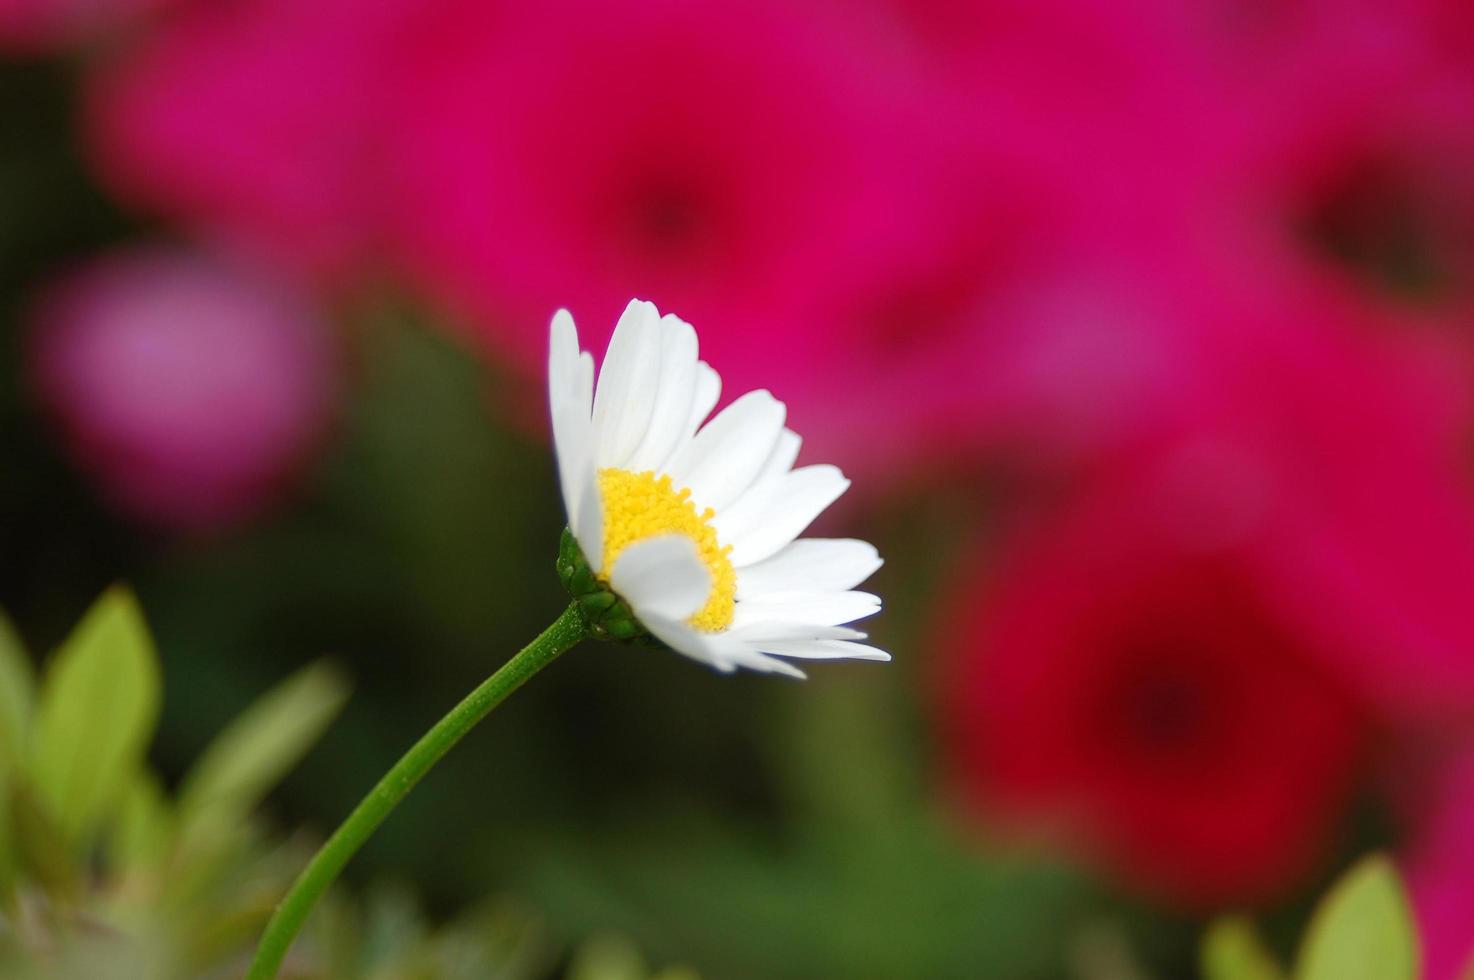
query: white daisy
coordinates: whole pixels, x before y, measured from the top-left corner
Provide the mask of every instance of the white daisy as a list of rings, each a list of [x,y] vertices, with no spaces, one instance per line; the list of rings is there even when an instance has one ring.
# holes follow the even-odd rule
[[[745,393],[704,425],[720,395],[720,377],[698,357],[697,335],[689,324],[638,299],[629,304],[616,326],[595,386],[593,357],[580,350],[575,325],[568,311],[559,311],[552,320],[549,372],[550,402],[560,481],[571,532],[598,584],[624,600],[650,634],[680,653],[729,673],[738,667],[803,677],[803,673],[780,658],[889,660],[889,653],[861,643],[866,635],[845,625],[878,612],[880,598],[854,589],[881,565],[873,545],[850,539],[794,539],[850,486],[838,468],[826,464],[793,468],[802,440],[785,426],[786,407],[764,389]]]

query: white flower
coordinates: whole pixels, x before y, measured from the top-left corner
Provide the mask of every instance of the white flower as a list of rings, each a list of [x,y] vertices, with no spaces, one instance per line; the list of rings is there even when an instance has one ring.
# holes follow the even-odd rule
[[[636,299],[619,318],[595,386],[593,358],[581,350],[570,313],[560,310],[552,320],[549,372],[550,402],[560,481],[572,533],[597,579],[624,600],[651,635],[683,654],[727,672],[739,667],[803,677],[803,673],[781,658],[890,660],[888,653],[860,642],[866,635],[845,625],[879,611],[879,597],[853,589],[882,564],[874,546],[855,539],[794,539],[850,485],[834,465],[794,466],[801,438],[785,426],[786,407],[765,390],[749,391],[703,425],[718,399],[722,382],[716,372],[699,359],[696,332],[685,322]]]

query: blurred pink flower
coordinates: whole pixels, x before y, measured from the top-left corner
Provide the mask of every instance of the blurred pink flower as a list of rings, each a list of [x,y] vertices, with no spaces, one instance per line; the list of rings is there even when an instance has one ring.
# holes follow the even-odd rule
[[[367,261],[381,201],[374,160],[385,139],[396,138],[379,124],[386,93],[381,82],[390,48],[413,4],[410,0],[312,0],[243,0],[193,6],[118,57],[96,69],[86,81],[86,132],[92,164],[102,182],[126,204],[180,222],[194,232],[331,279],[342,278]]]
[[[1416,815],[1411,845],[1405,850],[1402,862],[1418,917],[1423,946],[1424,980],[1465,980],[1474,964],[1474,753],[1467,749],[1447,761],[1431,793]]]
[[[960,572],[961,587],[935,636],[942,658],[935,669],[949,779],[968,807],[1021,833],[1061,835],[1139,890],[1200,908],[1275,897],[1301,880],[1321,856],[1354,781],[1366,732],[1364,716],[1352,693],[1326,668],[1319,638],[1285,615],[1266,592],[1271,588],[1244,550],[1182,535],[1152,498],[1128,486],[1103,487],[1019,537],[981,581],[975,567]]]
[[[1132,481],[1145,507],[1177,525],[1181,534],[1244,550],[1284,616],[1324,639],[1313,648],[1333,657],[1326,665],[1392,719],[1466,711],[1474,702],[1474,611],[1460,584],[1474,580],[1474,510],[1461,433],[1446,398],[1414,360],[1393,353],[1378,311],[1304,277],[1246,277],[1242,266],[1219,267],[1183,244],[1148,266],[1156,276],[1154,316],[1177,328],[1179,345],[1159,369],[1160,396],[1144,404],[1132,425],[1075,473],[1089,486],[1103,479]]]
[[[1053,251],[1067,247],[1058,240],[1042,248],[1010,230],[1010,221],[969,223],[961,218],[951,228],[938,224],[934,240],[896,241],[894,254],[854,267],[853,279],[822,288],[796,308],[813,312],[805,322],[826,347],[821,363],[776,365],[770,373],[775,389],[802,391],[793,408],[811,439],[832,449],[853,469],[885,482],[923,482],[942,471],[1002,461],[1027,470],[1063,471],[1083,465],[1154,427],[1159,415],[1172,409],[1194,377],[1192,331],[1182,331],[1111,259]],[[857,421],[854,405],[859,392],[867,409]]]
[[[1463,585],[1474,580],[1474,505],[1463,453],[1440,393],[1426,389],[1421,373],[1385,356],[1385,346],[1367,342],[1366,311],[1317,290],[1276,290],[1257,311],[1247,289],[1227,314],[1241,325],[1239,337],[1221,333],[1211,391],[1200,401],[1201,414],[1181,420],[1181,440],[1227,462],[1228,481],[1208,473],[1178,483],[1179,499],[1233,497],[1244,518],[1236,522],[1203,521],[1217,535],[1232,527],[1282,601],[1286,613],[1327,639],[1318,648],[1334,655],[1329,666],[1353,683],[1391,719],[1466,712],[1474,702],[1474,610]]]
[[[1234,108],[1243,126],[1300,125],[1348,97],[1355,98],[1399,81],[1427,59],[1428,3],[1423,1],[1346,3],[1341,0],[1299,0],[1264,4],[1217,0],[1143,0],[1130,5],[1132,23],[1150,29],[1156,44],[1180,49],[1183,57],[1199,66],[1198,82],[1208,88],[1210,97]]]
[[[441,34],[425,30],[406,57],[391,125],[398,177],[396,235],[400,259],[423,289],[499,352],[531,372],[543,357],[543,325],[550,310],[566,304],[581,323],[612,324],[629,295],[645,296],[700,325],[704,348],[736,390],[754,383],[772,361],[786,360],[818,373],[826,336],[793,315],[795,298],[832,275],[849,242],[887,235],[916,190],[924,129],[904,125],[905,87],[900,79],[879,77],[852,36],[786,5],[771,3],[730,7],[647,0],[636,4],[556,3],[482,30],[446,16]],[[773,383],[801,411],[805,393]]]
[[[257,272],[201,256],[161,249],[138,249],[107,257],[60,281],[39,302],[32,322],[34,384],[43,403],[65,433],[70,453],[116,507],[147,523],[202,531],[240,520],[257,513],[285,489],[329,425],[337,383],[335,356],[327,327],[301,297]]]
[[[1212,251],[1206,260],[1243,282],[1248,292],[1320,293],[1349,313],[1346,329],[1363,334],[1357,342],[1378,345],[1391,371],[1414,373],[1445,408],[1444,427],[1462,437],[1474,426],[1474,343],[1468,330],[1474,306],[1474,61],[1451,59],[1440,49],[1459,33],[1434,21],[1429,12],[1442,1],[1347,6],[1310,0],[1281,6],[1258,33],[1214,35],[1235,51],[1236,71],[1253,95],[1225,83],[1216,88],[1213,154],[1195,156],[1173,182],[1167,227],[1175,220],[1179,235]],[[1235,45],[1272,45],[1265,64]]]
[[[1109,247],[1080,242],[1080,212],[1094,186],[1094,171],[1061,164],[1082,152],[1079,127],[1037,125],[1002,77],[972,101],[944,90],[905,58],[887,57],[884,36],[821,10],[764,4],[730,9],[646,1],[635,5],[563,4],[478,32],[447,16],[444,33],[421,32],[419,55],[405,58],[397,119],[401,255],[418,283],[496,351],[532,370],[543,356],[539,325],[550,308],[566,303],[583,322],[611,323],[629,294],[649,296],[702,326],[704,347],[735,388],[767,384],[784,398],[813,448],[855,470],[871,467],[872,486],[896,481],[970,450],[1061,428],[1063,441],[1107,441],[1139,418],[1156,397],[1177,341],[1160,319],[1138,327],[1137,298],[1075,252],[1106,255]],[[1028,32],[1010,32],[993,44],[1021,69],[1048,39],[1043,15],[1032,15]],[[851,407],[859,396],[869,410],[858,426]],[[1033,427],[1033,413],[1055,414]]]
[[[0,0],[0,54],[40,54],[62,47],[90,42],[105,34],[120,32],[147,16],[181,0]]]

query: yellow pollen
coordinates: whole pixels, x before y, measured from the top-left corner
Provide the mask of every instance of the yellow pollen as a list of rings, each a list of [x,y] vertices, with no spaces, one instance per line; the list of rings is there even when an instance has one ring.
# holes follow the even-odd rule
[[[607,467],[598,473],[598,484],[604,511],[604,548],[601,579],[607,585],[607,574],[625,548],[638,541],[662,534],[681,534],[692,540],[703,563],[712,575],[712,589],[705,606],[687,621],[692,627],[708,632],[717,632],[729,626],[733,617],[736,586],[735,572],[728,556],[732,546],[721,546],[710,522],[716,513],[710,508],[699,514],[687,488],[675,490],[668,475],[659,476],[649,471],[637,473]]]

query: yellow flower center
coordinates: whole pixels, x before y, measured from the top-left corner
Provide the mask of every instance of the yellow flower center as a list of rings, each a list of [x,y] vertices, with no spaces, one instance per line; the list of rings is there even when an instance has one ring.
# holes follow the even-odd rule
[[[668,475],[659,476],[649,471],[638,473],[607,467],[598,473],[598,484],[604,511],[603,572],[598,578],[608,586],[607,576],[620,554],[633,543],[662,534],[681,534],[692,540],[703,563],[711,574],[712,588],[705,606],[687,621],[692,627],[708,632],[718,632],[730,625],[733,617],[736,586],[735,571],[728,556],[732,546],[721,546],[710,522],[716,513],[710,508],[699,514],[688,489],[675,490]]]

